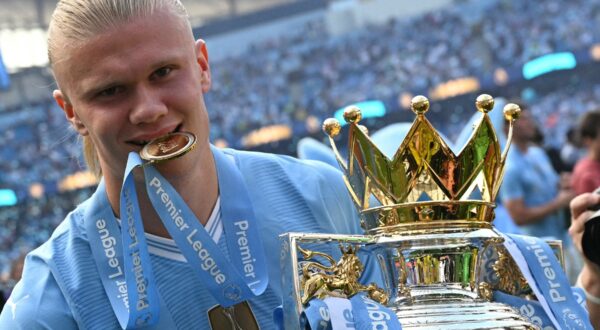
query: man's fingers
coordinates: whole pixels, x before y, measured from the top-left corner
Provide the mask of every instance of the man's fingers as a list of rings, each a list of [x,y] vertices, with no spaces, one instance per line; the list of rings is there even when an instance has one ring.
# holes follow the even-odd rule
[[[578,218],[574,218],[574,219],[571,223],[571,225],[568,230],[569,234],[573,237],[578,234],[579,234],[583,233],[585,226],[585,220],[590,216],[591,212],[587,211],[581,213]]]
[[[596,205],[600,203],[600,195],[592,193],[585,193],[576,197],[571,201],[570,206],[572,215],[575,220],[584,212],[590,207]]]

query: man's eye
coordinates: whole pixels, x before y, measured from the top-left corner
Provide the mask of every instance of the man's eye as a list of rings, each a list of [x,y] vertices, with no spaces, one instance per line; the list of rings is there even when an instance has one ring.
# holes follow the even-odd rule
[[[110,87],[103,90],[98,93],[98,96],[103,97],[110,97],[115,95],[123,91],[123,88],[119,86],[112,86],[114,87]]]
[[[172,70],[172,68],[168,67],[162,67],[154,72],[152,76],[152,78],[156,79],[158,78],[162,78],[168,75]]]

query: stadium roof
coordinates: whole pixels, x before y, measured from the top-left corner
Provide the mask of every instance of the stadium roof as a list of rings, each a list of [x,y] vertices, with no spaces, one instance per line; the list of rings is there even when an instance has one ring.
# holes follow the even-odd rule
[[[216,19],[249,13],[279,4],[292,2],[297,0],[181,0],[189,11],[193,26],[199,26]],[[0,29],[31,28],[45,27],[58,0],[0,0]]]
[[[34,66],[43,66],[47,65],[46,46],[46,28],[58,0],[0,0],[0,52],[7,70],[12,73],[16,72],[23,68]],[[213,21],[223,21],[223,19],[249,14],[278,5],[301,1],[312,1],[310,0],[181,0],[188,10],[193,27],[202,27]]]

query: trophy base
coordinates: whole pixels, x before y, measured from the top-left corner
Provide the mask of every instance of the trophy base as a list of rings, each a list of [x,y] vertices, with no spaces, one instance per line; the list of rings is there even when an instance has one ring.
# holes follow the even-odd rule
[[[519,314],[511,307],[500,303],[480,301],[482,302],[476,302],[465,300],[421,303],[410,305],[392,307],[402,325],[402,329],[436,330],[440,329],[455,330],[486,329],[520,329],[527,330],[540,329]]]

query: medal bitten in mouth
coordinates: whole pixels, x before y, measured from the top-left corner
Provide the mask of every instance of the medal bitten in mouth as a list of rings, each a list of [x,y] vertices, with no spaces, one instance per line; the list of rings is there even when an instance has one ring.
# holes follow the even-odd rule
[[[146,161],[153,162],[163,161],[173,159],[181,156],[193,149],[196,143],[196,137],[193,133],[185,132],[173,132],[152,140],[144,146],[140,153],[140,157]]]
[[[158,137],[156,137],[144,139],[131,140],[127,141],[127,143],[142,147],[146,146],[149,143],[155,140],[168,135],[175,133],[180,132],[182,127],[182,124],[178,124],[172,131],[168,132],[165,134]]]

